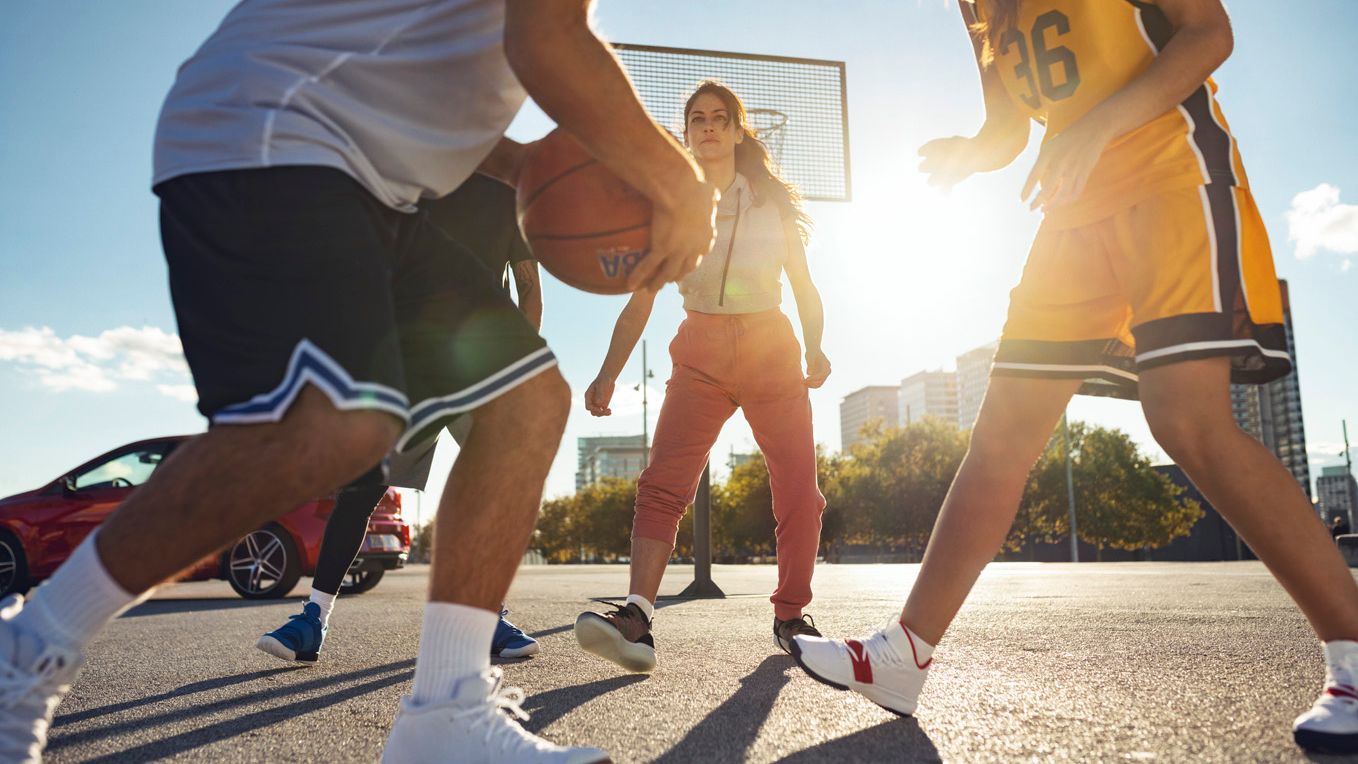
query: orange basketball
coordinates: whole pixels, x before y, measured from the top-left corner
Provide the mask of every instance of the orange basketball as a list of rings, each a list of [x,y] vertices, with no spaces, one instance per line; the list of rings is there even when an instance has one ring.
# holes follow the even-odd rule
[[[599,294],[627,293],[626,278],[649,251],[652,208],[650,201],[595,160],[570,135],[558,128],[552,131],[533,148],[522,169],[517,188],[517,205],[520,227],[535,256],[545,269],[572,287]]]

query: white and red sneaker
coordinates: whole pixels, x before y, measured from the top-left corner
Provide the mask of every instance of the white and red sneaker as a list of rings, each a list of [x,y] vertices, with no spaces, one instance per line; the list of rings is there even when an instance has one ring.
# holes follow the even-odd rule
[[[1294,724],[1294,739],[1301,748],[1318,753],[1358,753],[1358,641],[1332,641],[1324,644],[1327,667],[1327,680],[1324,690],[1311,709],[1297,718]]]
[[[903,716],[913,715],[932,659],[933,648],[912,634],[894,617],[883,629],[871,635],[857,639],[838,640],[798,635],[792,639],[791,655],[812,678],[837,689],[855,691],[892,713]]]

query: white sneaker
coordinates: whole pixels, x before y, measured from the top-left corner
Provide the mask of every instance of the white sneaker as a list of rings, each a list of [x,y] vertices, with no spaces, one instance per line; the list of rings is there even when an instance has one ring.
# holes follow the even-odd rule
[[[932,658],[919,661],[921,651],[907,630],[894,618],[881,630],[869,636],[858,639],[839,640],[797,635],[792,640],[791,653],[796,661],[812,678],[837,689],[855,691],[887,710],[904,717],[914,713]]]
[[[555,745],[524,730],[515,719],[528,720],[528,714],[520,707],[524,696],[520,689],[502,687],[502,672],[498,667],[483,673],[466,677],[459,681],[453,699],[439,704],[416,705],[411,696],[403,697],[382,757],[383,764],[422,764],[426,762],[456,762],[470,764],[594,764],[610,761],[606,752],[593,748],[568,748]]]
[[[1300,747],[1318,753],[1358,753],[1358,643],[1347,641],[1333,641],[1324,644],[1327,667],[1327,680],[1323,692],[1310,710],[1298,717],[1294,723],[1294,739]]]
[[[83,661],[79,653],[48,643],[39,635],[17,629],[12,621],[23,609],[23,600],[17,594],[0,601],[0,762],[40,763],[53,713],[77,676]]]

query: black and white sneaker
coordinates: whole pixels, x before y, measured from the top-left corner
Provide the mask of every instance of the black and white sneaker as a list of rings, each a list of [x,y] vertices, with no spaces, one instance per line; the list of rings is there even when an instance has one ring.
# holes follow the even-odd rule
[[[817,637],[823,636],[814,625],[814,619],[806,613],[793,619],[780,620],[775,617],[773,624],[774,644],[785,653],[791,654],[792,639],[799,635]]]
[[[629,603],[624,606],[611,605],[615,611],[605,614],[586,612],[581,614],[575,623],[574,632],[581,647],[585,650],[615,663],[628,671],[643,673],[652,671],[657,666],[654,641],[651,635],[651,623],[636,604]]]

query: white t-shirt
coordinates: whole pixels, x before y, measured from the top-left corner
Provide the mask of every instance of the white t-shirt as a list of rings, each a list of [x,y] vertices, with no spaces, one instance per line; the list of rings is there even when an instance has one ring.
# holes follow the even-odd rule
[[[176,176],[207,171],[293,165],[323,165],[346,171],[386,205],[409,212],[421,197],[440,197],[456,189],[490,152],[526,98],[503,53],[504,2],[496,0],[243,0],[230,11],[220,26],[181,68],[163,107],[155,139],[153,186]]]

